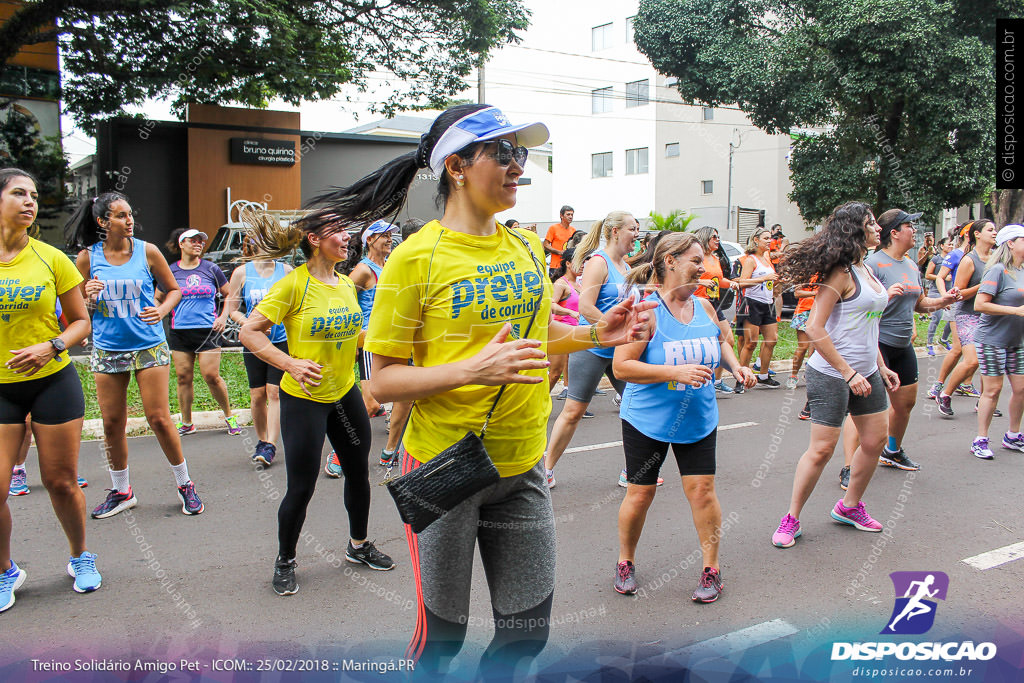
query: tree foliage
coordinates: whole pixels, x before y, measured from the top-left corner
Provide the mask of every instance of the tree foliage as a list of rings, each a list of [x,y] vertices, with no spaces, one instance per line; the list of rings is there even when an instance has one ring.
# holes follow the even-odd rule
[[[656,230],[665,230],[679,232],[685,232],[690,223],[698,217],[696,214],[692,214],[685,211],[677,209],[670,212],[664,215],[652,210],[649,214],[649,218],[651,229]]]
[[[465,88],[464,79],[494,45],[520,40],[515,33],[527,26],[528,13],[520,0],[342,0],[318,2],[279,0],[208,0],[201,2],[158,0],[75,0],[25,3],[0,29],[0,64],[5,65],[20,48],[58,39],[63,61],[63,103],[79,125],[90,130],[95,119],[122,114],[126,106],[168,97],[180,116],[187,103],[233,103],[264,108],[273,97],[292,103],[330,98],[349,82],[363,92],[374,86],[395,87],[395,94],[374,108],[388,115],[407,106],[436,105]]]
[[[40,135],[33,120],[16,109],[11,101],[3,100],[0,104],[0,168],[16,167],[31,173],[37,178],[40,198],[38,217],[44,219],[56,217],[64,207],[67,196],[62,182],[69,168],[63,155],[59,136],[44,138]]]
[[[795,136],[790,162],[794,189],[790,196],[808,222],[820,221],[838,204],[853,199],[870,201],[878,212],[894,205],[926,213],[926,220],[937,221],[939,210],[978,201],[994,183],[995,161],[995,18],[1024,15],[1024,0],[670,0],[641,0],[635,31],[637,45],[659,71],[678,78],[678,88],[684,99],[715,105],[738,105],[757,126],[769,133],[793,133],[803,129],[815,129]]]

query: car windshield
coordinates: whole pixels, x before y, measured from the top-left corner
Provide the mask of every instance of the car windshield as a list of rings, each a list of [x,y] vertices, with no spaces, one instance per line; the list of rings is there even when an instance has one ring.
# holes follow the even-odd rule
[[[222,251],[226,246],[229,230],[225,227],[220,227],[218,231],[208,247],[207,251]]]
[[[722,248],[723,247],[729,259],[731,260],[741,255],[741,251],[733,246],[728,244],[722,244]]]

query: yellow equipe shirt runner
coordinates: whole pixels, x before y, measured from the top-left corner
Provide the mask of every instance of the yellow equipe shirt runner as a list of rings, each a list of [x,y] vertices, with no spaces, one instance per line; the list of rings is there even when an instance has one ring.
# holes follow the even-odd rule
[[[53,247],[30,237],[27,246],[10,262],[0,262],[0,345],[5,361],[13,356],[9,352],[53,339],[61,333],[56,314],[57,297],[80,285],[83,278],[75,266],[64,253]],[[30,377],[17,373],[0,364],[0,383],[11,383],[42,378],[62,370],[70,361],[68,352],[59,353],[61,360],[52,359]]]
[[[255,309],[275,324],[283,322],[287,334],[288,348],[291,357],[310,360],[321,366],[322,379],[319,386],[306,385],[309,397],[290,374],[285,373],[279,388],[290,395],[329,404],[343,397],[355,383],[354,368],[357,340],[362,327],[362,314],[357,299],[355,286],[347,276],[339,275],[337,285],[329,285],[318,280],[309,273],[307,266],[303,264],[286,275],[274,285]]]
[[[523,243],[502,226],[491,236],[474,236],[446,229],[435,219],[396,248],[380,275],[373,311],[364,348],[374,354],[403,359],[411,357],[417,367],[431,367],[463,360],[477,354],[509,321],[514,328],[510,340],[521,334],[540,341],[546,352],[552,288],[549,278],[541,276]],[[510,384],[501,397],[484,438],[485,446],[501,477],[515,476],[531,469],[544,453],[551,402],[544,368],[523,373],[546,378],[539,384]],[[471,430],[478,434],[500,388],[491,386],[469,385],[415,401],[403,444],[414,458],[425,463]],[[538,262],[543,264],[544,248],[536,234],[521,231]],[[536,305],[540,305],[529,335],[525,332]]]

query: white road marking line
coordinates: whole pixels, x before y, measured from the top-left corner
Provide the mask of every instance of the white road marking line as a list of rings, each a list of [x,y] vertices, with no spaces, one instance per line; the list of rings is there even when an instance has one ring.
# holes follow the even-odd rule
[[[775,619],[735,631],[682,648],[665,653],[664,657],[672,657],[681,662],[708,659],[723,658],[768,642],[798,633],[799,629],[781,619]]]
[[[590,451],[618,447],[623,445],[623,441],[615,441],[570,448],[564,451],[565,454]],[[732,424],[718,426],[718,432],[753,426],[759,424],[755,422],[743,422]]]
[[[985,570],[993,568],[1012,561],[1024,558],[1024,542],[1020,542],[1003,547],[961,560],[964,563],[981,570]]]

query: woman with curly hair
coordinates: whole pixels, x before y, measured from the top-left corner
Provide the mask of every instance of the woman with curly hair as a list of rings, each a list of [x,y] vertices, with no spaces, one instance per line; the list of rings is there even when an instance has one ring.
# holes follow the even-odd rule
[[[788,549],[802,533],[798,517],[836,447],[845,415],[851,413],[862,443],[854,454],[849,489],[830,512],[833,519],[863,531],[880,532],[883,525],[870,517],[861,498],[877,466],[878,456],[887,439],[888,421],[886,386],[893,392],[899,387],[898,376],[886,367],[878,348],[879,321],[889,299],[884,287],[863,263],[867,250],[879,245],[880,229],[867,203],[851,202],[836,208],[826,221],[822,231],[798,245],[782,264],[783,278],[793,284],[807,283],[817,275],[820,283],[806,331],[815,342],[816,355],[807,363],[806,381],[811,423],[810,443],[797,466],[789,509],[771,539],[775,546]]]

